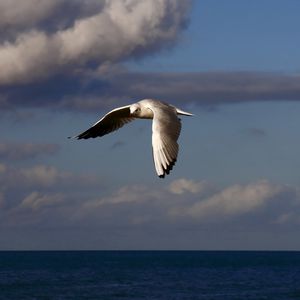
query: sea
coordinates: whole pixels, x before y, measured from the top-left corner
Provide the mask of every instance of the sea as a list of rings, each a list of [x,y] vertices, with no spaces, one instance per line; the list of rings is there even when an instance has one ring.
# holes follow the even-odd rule
[[[0,299],[29,300],[63,299],[136,300],[236,300],[273,300],[300,299],[300,252],[244,251],[1,251],[0,256]]]

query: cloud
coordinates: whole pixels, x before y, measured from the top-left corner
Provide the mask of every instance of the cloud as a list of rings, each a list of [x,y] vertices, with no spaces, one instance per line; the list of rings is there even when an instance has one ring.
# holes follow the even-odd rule
[[[284,186],[275,185],[268,182],[268,181],[263,180],[258,182],[246,185],[247,186],[235,185],[231,186],[213,195],[194,204],[190,207],[185,209],[184,213],[193,217],[202,219],[211,218],[232,216],[250,213],[264,206],[269,201],[273,199],[285,190]]]
[[[239,221],[247,223],[259,222],[272,224],[284,219],[281,215],[288,215],[295,210],[300,211],[300,200],[298,188],[294,187],[272,183],[266,180],[262,180],[244,185],[236,184],[221,188],[205,181],[197,181],[183,178],[175,180],[165,187],[160,189],[154,189],[153,187],[144,185],[131,185],[122,187],[109,195],[95,199],[86,200],[79,214],[83,218],[97,215],[98,217],[109,212],[111,218],[115,212],[118,216],[126,211],[126,216],[123,221],[132,222],[129,220],[147,220],[147,222],[175,222],[178,224],[188,222],[197,224],[198,222],[205,223],[225,224],[234,220],[242,216],[249,216],[249,219]]]
[[[0,0],[0,28],[14,28],[20,26],[24,26],[33,25],[52,15],[53,12],[58,5],[64,1],[55,0],[51,1],[43,0],[27,0],[22,2],[15,0]]]
[[[300,101],[300,77],[296,75],[256,72],[209,72],[187,73],[141,73],[131,72],[123,68],[119,68],[114,65],[106,64],[94,72],[80,72],[80,78],[75,76],[71,77],[56,76],[50,80],[42,82],[10,87],[2,87],[3,103],[6,109],[27,108],[39,108],[54,109],[64,111],[75,111],[88,112],[103,111],[137,101],[143,98],[156,98],[185,107],[191,105],[207,108],[225,104],[240,103],[255,101]]]
[[[58,144],[45,144],[23,143],[17,143],[9,142],[5,143],[1,142],[0,145],[0,160],[6,161],[7,160],[14,161],[18,161],[32,159],[42,156],[49,155],[53,155],[57,154],[60,148]]]
[[[116,205],[126,203],[143,202],[147,200],[147,199],[158,198],[161,196],[161,192],[150,190],[147,186],[141,185],[133,185],[129,186],[125,186],[116,191],[111,195],[101,198],[89,201],[84,205],[87,209],[99,207],[105,205]]]
[[[62,171],[53,166],[39,165],[35,165],[31,167],[25,168],[14,168],[5,164],[0,164],[0,183],[3,189],[15,189],[17,186],[19,190],[31,188],[54,188],[58,189],[63,187],[65,190],[68,186],[69,188],[80,187],[89,187],[94,186],[98,184],[98,179],[96,176],[88,175],[77,175],[67,171]]]
[[[55,220],[61,220],[56,225],[62,224],[66,219],[72,215],[72,212],[78,208],[78,201],[83,201],[95,194],[95,191],[102,194],[106,187],[102,177],[91,174],[78,174],[67,171],[61,170],[52,166],[40,165],[24,168],[15,168],[9,165],[0,163],[0,208],[1,224],[16,227],[25,225],[30,226],[33,224],[39,224],[44,227],[47,222],[51,223]],[[72,208],[67,211],[68,206]]]
[[[210,107],[230,103],[241,103],[251,101],[300,101],[300,74],[290,74],[266,72],[184,72],[154,73],[132,72],[122,67],[121,63],[129,59],[143,57],[170,46],[178,39],[180,33],[186,26],[191,1],[167,0],[140,1],[132,0],[125,1],[117,0],[106,1],[94,0],[52,0],[27,0],[20,3],[16,0],[0,0],[0,91],[0,106],[2,113],[8,110],[28,108],[41,108],[61,110],[89,111],[104,110],[145,98],[156,98],[184,106],[189,104]]]
[[[118,0],[102,1],[84,1],[79,5],[80,1],[74,1],[79,13],[75,14],[76,19],[69,20],[61,27],[54,28],[49,32],[43,22],[47,24],[48,18],[56,10],[70,2],[56,0],[51,4],[47,1],[29,1],[21,6],[14,1],[9,2],[1,0],[2,18],[0,25],[14,28],[7,37],[3,37],[0,46],[0,85],[9,85],[36,81],[67,70],[72,72],[79,68],[91,65],[100,65],[106,62],[117,62],[132,57],[148,54],[167,46],[177,38],[178,33],[185,26],[188,9],[191,1],[166,0],[138,1],[134,0],[122,1]],[[20,30],[20,25],[31,24],[30,28],[24,31]],[[88,8],[91,4],[94,8],[93,15]],[[15,20],[10,23],[9,20]]]
[[[228,103],[239,103],[251,101],[283,101],[290,100],[299,101],[300,97],[300,75],[295,75],[258,72],[208,72],[180,73],[129,73],[121,73],[118,77],[113,79],[111,83],[118,82],[119,88],[125,94],[130,95],[135,98],[140,98],[142,94],[148,97],[164,99],[174,102],[181,103],[187,103],[204,106],[225,104]],[[114,88],[113,83],[110,87]]]
[[[193,180],[185,178],[177,179],[167,185],[157,186],[151,186],[138,184],[122,186],[110,192],[106,192],[108,183],[98,176],[85,174],[76,174],[56,168],[52,166],[40,165],[24,168],[15,168],[5,164],[0,164],[0,210],[14,215],[13,219],[18,219],[18,210],[21,209],[23,214],[26,207],[36,211],[51,209],[51,213],[60,215],[63,211],[65,216],[73,222],[90,222],[97,226],[101,224],[107,226],[111,225],[112,220],[118,220],[115,226],[133,226],[138,223],[149,224],[154,223],[158,226],[169,226],[176,223],[179,227],[188,224],[195,226],[199,223],[204,224],[226,224],[238,219],[241,224],[260,226],[259,224],[267,224],[271,227],[275,224],[284,226],[295,221],[295,216],[300,210],[300,195],[299,188],[291,186],[276,184],[263,180],[243,185],[235,184],[222,188],[204,180]],[[30,215],[30,210],[25,213]]]
[[[11,208],[18,206],[22,207],[31,206],[34,210],[51,205],[53,210],[60,209],[60,205],[65,202],[73,202],[69,213],[79,219],[93,219],[104,218],[109,223],[108,215],[113,219],[119,218],[119,223],[125,224],[134,220],[147,220],[147,222],[171,222],[208,223],[212,222],[222,224],[243,216],[252,216],[256,212],[258,216],[265,218],[259,222],[266,222],[280,224],[285,224],[291,219],[290,215],[300,210],[300,193],[297,187],[275,184],[263,180],[245,185],[236,184],[224,188],[220,188],[213,184],[206,181],[199,181],[183,178],[175,180],[166,186],[160,188],[144,185],[130,185],[121,187],[105,195],[105,184],[100,178],[90,175],[78,175],[70,172],[62,171],[50,166],[38,165],[28,168],[22,168],[16,169],[0,163],[0,182],[1,206]]]
[[[182,179],[178,179],[172,182],[168,187],[168,191],[174,194],[181,195],[187,192],[194,194],[201,194],[207,191],[210,187],[209,183],[205,181],[195,182],[197,181],[190,180],[183,178]]]
[[[63,202],[65,197],[61,194],[52,194],[48,195],[46,194],[42,194],[39,192],[34,191],[30,194],[21,202],[20,207],[21,208],[29,208],[34,210],[38,210],[42,207],[53,206]]]
[[[123,186],[108,192],[99,187],[91,193],[89,187],[82,185],[80,195],[75,190],[62,188],[57,185],[55,189],[46,189],[43,183],[37,182],[19,194],[12,194],[13,186],[5,190],[0,190],[0,224],[4,234],[14,234],[18,231],[27,232],[38,229],[34,237],[30,233],[26,235],[24,246],[29,244],[34,239],[39,241],[51,228],[57,239],[52,248],[59,247],[62,241],[67,249],[73,248],[80,249],[83,243],[87,248],[110,249],[144,249],[148,247],[158,249],[190,249],[217,248],[243,248],[250,240],[253,248],[272,244],[280,247],[282,240],[292,227],[296,237],[299,231],[300,195],[298,187],[275,184],[265,180],[246,184],[235,184],[224,187],[219,187],[211,183],[206,186],[205,182],[183,178],[159,187],[139,184]],[[40,248],[52,247],[44,241],[34,245]],[[287,248],[294,243],[290,239],[288,244],[284,244]],[[5,172],[5,168],[0,164],[1,172]],[[264,243],[267,239],[271,243]],[[272,240],[272,235],[277,238]]]
[[[46,0],[27,0],[21,2],[17,0],[0,0],[0,28],[4,30],[5,29],[5,38],[9,32],[13,35],[17,35],[21,32],[27,31],[31,29],[37,28],[42,31],[50,32],[69,27],[73,23],[78,19],[90,16],[103,9],[106,1],[92,0],[54,0],[50,1]],[[4,34],[1,30],[0,33]]]

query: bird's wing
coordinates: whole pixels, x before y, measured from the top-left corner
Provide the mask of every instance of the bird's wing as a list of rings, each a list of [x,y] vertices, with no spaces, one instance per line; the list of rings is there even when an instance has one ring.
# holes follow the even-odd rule
[[[118,108],[117,108],[111,111],[98,121],[91,127],[85,131],[74,137],[74,138],[81,139],[86,139],[91,138],[100,137],[107,134],[120,128],[127,123],[132,121],[136,118],[131,117],[130,114],[130,105],[122,107]]]
[[[179,147],[177,141],[180,134],[181,128],[181,124],[180,120],[177,116],[176,111],[172,107],[166,108],[168,107],[157,108],[157,107],[153,109],[154,117],[153,116],[152,132],[152,140],[153,156],[156,172],[159,177],[164,178],[165,174],[169,174],[173,167],[176,161]]]

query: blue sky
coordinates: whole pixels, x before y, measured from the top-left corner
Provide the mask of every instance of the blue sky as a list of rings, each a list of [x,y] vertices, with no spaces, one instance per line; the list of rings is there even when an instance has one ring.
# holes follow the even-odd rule
[[[33,0],[26,0],[21,8],[12,2],[0,1],[0,111],[1,115],[0,180],[1,249],[218,249],[276,249],[299,250],[300,211],[299,142],[300,83],[298,58],[300,21],[298,15],[300,3],[292,0],[208,1],[145,0],[140,2],[115,0],[71,2],[67,0],[43,1],[33,9]],[[151,137],[151,122],[142,120],[131,123],[114,133],[101,138],[84,141],[70,140],[66,138],[86,129],[108,111],[116,107],[153,97],[166,101],[195,114],[192,118],[182,118],[179,158],[171,174],[162,180],[156,176],[152,160]]]
[[[299,71],[299,66],[294,59],[298,56],[299,41],[298,36],[298,30],[300,22],[298,17],[299,1],[288,0],[284,3],[280,0],[271,1],[267,0],[258,1],[234,0],[226,1],[194,1],[188,28],[181,37],[181,42],[172,51],[160,55],[156,55],[142,61],[136,66],[138,69],[156,71],[159,67],[166,71],[238,71],[260,71],[295,72]]]

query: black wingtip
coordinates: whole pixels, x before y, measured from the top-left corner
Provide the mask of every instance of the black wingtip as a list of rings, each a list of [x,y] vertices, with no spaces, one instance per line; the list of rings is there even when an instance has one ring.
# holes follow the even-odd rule
[[[164,173],[160,175],[157,176],[160,178],[165,178],[165,175],[169,175],[171,170],[173,169],[173,167],[177,161],[177,160],[175,157],[169,164],[165,169],[163,166],[163,171]]]
[[[70,137],[66,137],[69,139],[78,139],[78,136],[68,136]]]

